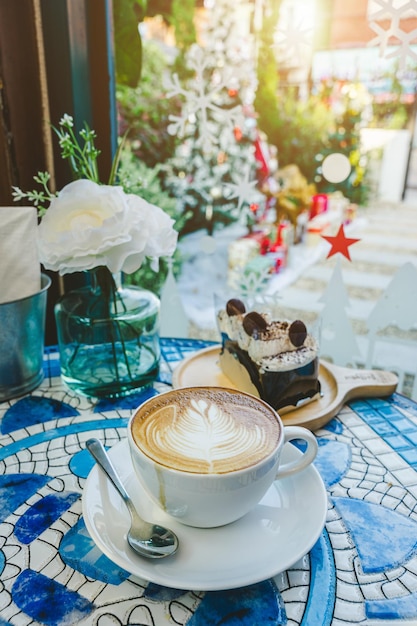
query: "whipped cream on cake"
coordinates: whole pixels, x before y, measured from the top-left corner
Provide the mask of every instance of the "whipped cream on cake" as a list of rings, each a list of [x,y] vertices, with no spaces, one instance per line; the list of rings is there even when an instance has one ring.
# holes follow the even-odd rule
[[[260,397],[282,413],[318,397],[320,393],[318,347],[317,341],[307,330],[302,320],[288,321],[273,320],[268,313],[260,313],[255,311],[247,312],[244,303],[237,299],[231,299],[226,303],[226,308],[218,313],[218,322],[222,337],[222,348],[219,361],[222,371],[237,388]]]

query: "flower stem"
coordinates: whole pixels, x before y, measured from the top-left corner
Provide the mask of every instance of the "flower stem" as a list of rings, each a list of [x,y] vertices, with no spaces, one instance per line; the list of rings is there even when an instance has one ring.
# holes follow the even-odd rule
[[[110,342],[115,372],[118,381],[120,381],[116,344],[119,339],[123,356],[123,360],[127,370],[129,379],[133,379],[129,358],[125,343],[122,325],[117,319],[112,317],[112,313],[116,315],[127,310],[125,303],[119,294],[117,285],[113,275],[106,266],[99,266],[91,270],[92,286],[97,295],[93,307],[97,308],[104,305],[103,316],[108,317],[109,321]],[[138,337],[139,342],[140,344],[140,337]]]

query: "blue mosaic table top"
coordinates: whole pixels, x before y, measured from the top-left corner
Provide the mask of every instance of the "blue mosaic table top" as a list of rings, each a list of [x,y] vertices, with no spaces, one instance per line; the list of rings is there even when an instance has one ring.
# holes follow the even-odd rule
[[[397,393],[388,398],[372,398],[350,402],[317,435],[320,450],[315,463],[328,490],[328,509],[326,525],[314,548],[290,569],[269,580],[241,589],[216,592],[184,591],[165,588],[134,577],[115,565],[97,549],[84,526],[81,502],[83,484],[93,464],[84,442],[93,435],[110,447],[125,437],[126,426],[133,409],[147,396],[169,388],[173,369],[184,358],[209,344],[203,341],[163,339],[161,372],[154,389],[119,400],[94,402],[65,390],[59,377],[59,357],[53,348],[45,354],[45,380],[32,394],[0,405],[0,624],[64,626],[70,624],[104,626],[186,626],[317,626],[417,624],[417,404]]]

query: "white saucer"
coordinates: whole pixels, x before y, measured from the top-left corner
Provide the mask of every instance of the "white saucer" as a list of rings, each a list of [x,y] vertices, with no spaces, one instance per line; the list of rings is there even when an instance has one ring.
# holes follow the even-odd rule
[[[82,502],[84,519],[91,537],[106,556],[133,575],[157,584],[178,589],[208,591],[241,587],[268,579],[289,568],[312,548],[323,529],[327,511],[327,495],[322,479],[314,466],[310,466],[299,474],[276,481],[256,508],[243,518],[229,525],[213,529],[201,529],[188,527],[170,518],[148,499],[135,478],[126,439],[110,449],[109,454],[129,494],[145,518],[172,528],[178,536],[180,545],[177,554],[164,559],[148,560],[137,555],[127,544],[126,535],[129,525],[129,514],[122,500],[102,471],[96,466],[91,470],[84,487]],[[301,453],[291,444],[286,444],[281,455],[286,462]]]

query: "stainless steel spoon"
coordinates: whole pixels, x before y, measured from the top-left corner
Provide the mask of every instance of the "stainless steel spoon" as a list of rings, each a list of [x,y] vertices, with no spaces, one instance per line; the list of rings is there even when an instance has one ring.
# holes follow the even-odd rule
[[[142,556],[150,558],[162,558],[174,554],[178,548],[178,537],[170,530],[161,526],[147,522],[139,515],[131,499],[125,489],[107,453],[102,444],[98,439],[93,438],[86,441],[86,446],[98,464],[106,474],[120,494],[128,509],[131,517],[131,526],[127,534],[127,539],[129,544],[136,552]]]

